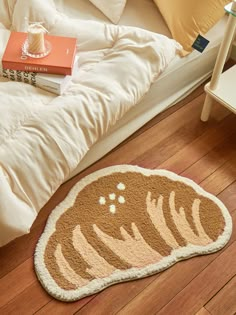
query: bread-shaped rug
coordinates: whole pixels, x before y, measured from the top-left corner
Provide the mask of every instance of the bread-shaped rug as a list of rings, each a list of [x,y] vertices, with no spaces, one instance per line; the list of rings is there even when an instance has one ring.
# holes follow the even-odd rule
[[[193,181],[165,170],[151,170],[129,165],[118,165],[96,171],[79,181],[72,189],[64,200],[53,211],[49,217],[44,231],[38,242],[35,253],[35,269],[39,280],[48,293],[57,299],[65,301],[73,301],[100,291],[109,286],[116,283],[141,278],[162,271],[179,261],[193,256],[212,253],[222,248],[229,240],[232,230],[232,221],[228,211],[220,200],[205,191]]]

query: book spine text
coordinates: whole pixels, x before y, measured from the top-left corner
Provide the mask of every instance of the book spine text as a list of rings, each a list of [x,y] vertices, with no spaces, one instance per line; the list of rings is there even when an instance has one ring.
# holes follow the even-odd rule
[[[21,71],[31,72],[44,73],[51,74],[70,75],[72,74],[72,68],[68,68],[51,66],[38,65],[30,64],[18,63],[10,62],[3,60],[2,61],[2,65],[4,69],[9,69]]]
[[[44,83],[42,79],[40,80],[42,81],[38,82],[37,77],[38,74],[34,72],[30,72],[17,70],[7,69],[0,69],[0,75],[12,81],[18,82],[22,82],[30,84],[36,87],[38,87],[53,93],[60,95],[60,85],[56,85],[52,83],[50,84],[48,81]]]
[[[37,79],[37,73],[35,72],[31,72],[16,70],[6,69],[2,69],[2,76],[11,80],[12,81],[14,81],[28,83],[34,86],[37,86],[37,82],[36,77]]]

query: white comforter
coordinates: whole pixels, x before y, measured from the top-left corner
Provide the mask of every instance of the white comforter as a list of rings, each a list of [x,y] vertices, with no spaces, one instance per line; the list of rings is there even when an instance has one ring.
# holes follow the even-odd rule
[[[71,19],[58,11],[53,1],[23,0],[1,0],[0,10],[0,58],[3,53],[9,33],[8,29],[21,30],[25,15],[31,21],[45,21],[44,25],[52,34],[77,37],[78,41],[77,53],[80,57],[80,68],[65,94],[59,97],[26,84],[13,82],[0,78],[0,247],[18,236],[29,232],[32,224],[41,208],[75,168],[92,145],[133,106],[148,92],[151,84],[165,68],[177,53],[179,46],[176,42],[166,37],[136,28],[100,24],[96,22]]]

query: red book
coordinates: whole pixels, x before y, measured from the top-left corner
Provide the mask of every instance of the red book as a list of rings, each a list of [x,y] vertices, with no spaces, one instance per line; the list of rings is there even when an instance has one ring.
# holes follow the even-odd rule
[[[9,38],[2,60],[2,64],[3,68],[8,69],[24,71],[43,73],[56,74],[67,75],[71,75],[74,62],[75,55],[76,49],[76,38],[56,36],[49,35],[45,35],[45,40],[51,44],[51,52],[46,56],[42,58],[33,58],[28,56],[24,56],[22,52],[22,46],[27,38],[27,33],[19,32],[12,32]]]

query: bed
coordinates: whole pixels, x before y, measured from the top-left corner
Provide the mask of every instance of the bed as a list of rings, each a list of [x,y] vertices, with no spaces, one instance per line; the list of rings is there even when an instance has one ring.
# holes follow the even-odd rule
[[[171,34],[163,18],[152,0],[128,0],[118,26],[113,25],[99,10],[86,0],[51,0],[44,3],[33,0],[4,0],[9,6],[11,13],[9,22],[13,30],[20,30],[26,14],[31,19],[44,20],[46,26],[53,35],[78,36],[78,47],[80,58],[80,71],[64,95],[57,97],[47,92],[22,83],[9,82],[5,79],[0,78],[0,108],[1,112],[0,125],[0,247],[19,236],[29,232],[32,224],[40,210],[60,185],[100,158],[159,113],[178,102],[210,76],[228,17],[224,17],[206,34],[210,42],[203,54],[195,51],[182,59],[178,54],[182,47],[171,38]],[[0,27],[0,34],[4,40],[10,34],[6,21],[4,26]],[[0,55],[4,52],[3,39],[0,43]],[[5,17],[2,10],[0,20]]]
[[[189,55],[183,58],[177,55],[164,72],[152,86],[147,95],[132,109],[110,129],[108,133],[93,146],[79,164],[77,168],[69,175],[68,180],[102,157],[123,141],[159,113],[172,106],[187,96],[211,75],[227,21],[227,16],[225,16],[218,22],[207,32],[206,37],[210,42],[206,49],[202,54],[195,50]],[[139,27],[171,37],[171,34],[162,16],[152,0],[129,0],[119,22],[120,25],[127,25]],[[106,23],[111,23],[106,17],[89,3],[82,0],[75,2],[72,0],[68,1],[58,0],[58,7],[72,17],[78,16],[78,10],[80,19],[91,19]],[[82,11],[77,9],[82,6]]]

